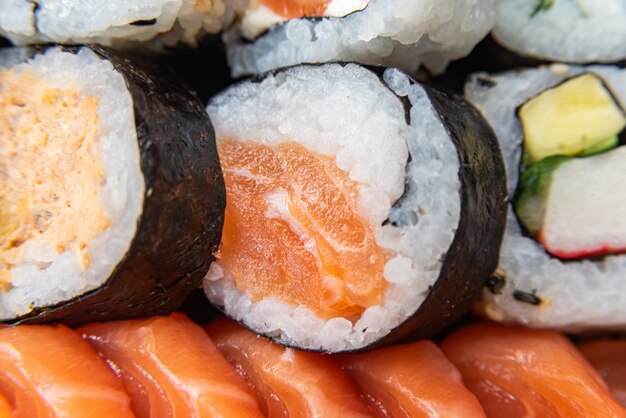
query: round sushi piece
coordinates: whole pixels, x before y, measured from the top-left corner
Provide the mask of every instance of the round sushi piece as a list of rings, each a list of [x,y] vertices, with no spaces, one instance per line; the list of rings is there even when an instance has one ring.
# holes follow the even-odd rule
[[[155,49],[182,43],[193,46],[204,35],[220,32],[234,17],[233,11],[227,8],[223,0],[146,0],[130,2],[125,0],[37,0],[1,0],[0,5],[0,34],[18,45],[52,43],[78,44],[83,43],[94,43],[117,47],[132,47],[142,43],[150,42],[150,46]]]
[[[222,226],[225,194],[211,123],[201,103],[166,68],[148,59],[118,54],[106,49],[50,47],[44,50],[13,48],[0,51],[0,290],[0,320],[11,322],[41,322],[60,321],[71,324],[168,312],[178,307],[188,293],[199,285],[218,246]]]
[[[626,329],[626,223],[622,214],[626,207],[626,193],[623,181],[626,171],[625,129],[626,125],[626,71],[617,67],[605,66],[577,67],[560,64],[494,75],[482,73],[473,75],[466,86],[466,97],[481,109],[495,130],[502,149],[507,169],[508,191],[514,198],[509,206],[507,225],[497,273],[490,281],[490,287],[484,291],[482,309],[487,316],[496,321],[515,322],[534,327],[556,327],[571,331],[615,328]]]
[[[619,0],[500,0],[496,2],[496,21],[492,34],[499,43],[521,55],[552,61],[558,61],[574,63],[615,62],[626,59],[626,2]]]
[[[495,0],[457,0],[449,1],[427,0],[354,0],[350,1],[328,0],[311,2],[304,7],[303,2],[278,2],[283,7],[277,7],[274,1],[264,0],[252,11],[247,11],[242,20],[225,34],[228,58],[234,76],[257,74],[281,67],[303,63],[316,63],[334,61],[355,61],[365,64],[394,66],[414,74],[423,63],[430,72],[442,72],[450,61],[465,56],[492,28],[495,16],[494,7]],[[261,32],[265,27],[271,27],[267,31]]]
[[[207,297],[229,316],[254,331],[291,346],[333,352],[369,348],[394,341],[433,335],[468,311],[486,278],[493,272],[503,230],[506,204],[503,164],[493,133],[474,108],[459,98],[453,98],[417,83],[397,68],[380,72],[354,64],[328,64],[293,67],[236,84],[211,100],[207,109],[214,123],[227,193],[225,223],[219,255],[203,282]]]

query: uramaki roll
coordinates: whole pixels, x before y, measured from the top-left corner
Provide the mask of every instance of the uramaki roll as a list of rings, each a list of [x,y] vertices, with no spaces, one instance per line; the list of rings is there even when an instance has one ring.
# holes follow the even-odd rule
[[[423,64],[430,72],[442,73],[450,61],[466,56],[481,39],[491,30],[495,19],[494,0],[314,0],[305,2],[290,0],[262,0],[250,2],[240,21],[225,33],[228,59],[234,76],[257,74],[282,67],[304,63],[315,63],[345,61],[356,61],[364,64],[394,66],[414,74]]]
[[[626,191],[623,180],[626,174],[626,70],[611,66],[570,66],[557,64],[497,74],[478,73],[471,76],[465,88],[467,98],[480,108],[496,132],[505,159],[509,192],[513,198],[510,205],[498,272],[484,291],[482,310],[492,320],[543,328],[557,328],[575,332],[606,329],[626,329],[626,221],[623,215],[626,204]]]

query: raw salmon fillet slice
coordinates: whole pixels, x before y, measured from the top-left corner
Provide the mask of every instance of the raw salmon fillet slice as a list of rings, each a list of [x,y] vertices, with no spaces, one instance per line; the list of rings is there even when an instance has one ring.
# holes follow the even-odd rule
[[[346,354],[338,357],[340,364],[366,395],[372,409],[377,410],[379,417],[409,418],[426,417],[471,417],[476,418],[485,417],[485,413],[476,397],[463,385],[461,374],[432,341],[420,341],[414,343],[380,349],[362,354]]]
[[[444,353],[461,372],[466,385],[478,398],[489,417],[504,417],[508,418],[525,417],[626,417],[626,411],[611,396],[604,381],[572,343],[561,334],[551,331],[498,326],[491,324],[478,324],[463,328],[446,338],[441,346]]]
[[[168,317],[163,317],[92,324],[83,327],[79,330],[84,336],[119,375],[132,399],[132,408],[138,418],[244,417],[262,417],[254,396],[244,381],[220,353],[202,328],[180,313],[175,313]]]
[[[626,339],[615,340],[604,339],[585,343],[579,345],[579,348],[583,354],[596,369],[607,383],[611,392],[617,401],[626,408]]]
[[[299,351],[276,344],[245,329],[231,321],[223,318],[210,324],[207,328],[210,335],[218,347],[229,360],[246,378],[256,393],[262,410],[270,418],[282,417],[297,418],[322,417],[365,417],[372,416],[361,398],[357,387],[341,369],[331,356],[312,352]]]
[[[358,185],[343,171],[338,168],[334,159],[314,153],[295,143],[287,143],[271,146],[232,140],[222,140],[218,146],[226,185],[227,201],[219,261],[233,275],[239,289],[251,295],[255,302],[271,296],[291,305],[305,306],[322,318],[358,316],[368,307],[381,303],[386,285],[383,275],[385,256],[382,249],[377,245],[371,225],[358,212]]]
[[[4,401],[0,403],[0,413],[7,411],[7,406],[12,409],[12,416],[17,418],[62,417],[100,418],[104,417],[129,418],[134,416],[130,406],[130,399],[123,386],[114,373],[86,341],[82,340],[79,334],[64,326],[35,326],[22,325],[0,329],[0,396]]]

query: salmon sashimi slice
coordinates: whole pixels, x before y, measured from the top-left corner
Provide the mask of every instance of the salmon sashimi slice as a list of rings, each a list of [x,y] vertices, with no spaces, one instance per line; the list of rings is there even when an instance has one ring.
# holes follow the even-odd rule
[[[478,324],[463,328],[446,338],[441,345],[443,352],[461,372],[466,385],[478,398],[489,417],[515,418],[520,417],[626,417],[626,411],[613,399],[603,380],[572,343],[561,334],[551,331],[498,326],[491,324]]]
[[[257,395],[262,411],[270,418],[284,417],[295,418],[320,417],[364,417],[371,416],[355,385],[330,356],[319,353],[299,351],[279,345],[255,334],[226,319],[222,318],[210,324],[207,329],[214,342],[232,364],[245,376]]]
[[[626,408],[626,339],[614,340],[604,339],[585,343],[579,345],[579,348],[583,354],[596,369],[606,382],[611,392],[617,401]]]
[[[420,341],[414,343],[380,349],[362,354],[346,354],[338,357],[340,364],[365,394],[371,409],[376,411],[380,417],[406,418],[429,417],[471,417],[476,418],[485,417],[485,413],[476,397],[463,385],[461,374],[432,341]]]
[[[10,418],[14,417],[13,410],[13,408],[11,404],[8,399],[7,400],[4,396],[0,396],[0,418]]]
[[[130,406],[130,399],[123,386],[114,373],[86,341],[82,340],[79,334],[64,326],[20,326],[0,328],[0,398],[4,398],[13,410],[11,416],[19,418],[54,417],[91,417],[95,418],[110,417],[122,418],[134,416]],[[0,402],[0,412],[6,409],[4,402]]]
[[[239,289],[251,295],[255,301],[273,297],[287,303],[308,308],[319,316],[327,319],[338,316],[349,317],[360,314],[368,307],[381,304],[386,286],[383,271],[386,259],[382,249],[376,243],[372,226],[357,213],[358,197],[358,185],[339,169],[332,158],[314,153],[295,143],[286,143],[272,146],[232,140],[222,140],[218,145],[226,186],[227,202],[219,261],[233,276]]]
[[[119,375],[132,399],[132,408],[138,418],[262,417],[255,398],[243,379],[228,363],[202,328],[180,313],[175,313],[168,317],[156,317],[145,319],[90,324],[79,330]]]

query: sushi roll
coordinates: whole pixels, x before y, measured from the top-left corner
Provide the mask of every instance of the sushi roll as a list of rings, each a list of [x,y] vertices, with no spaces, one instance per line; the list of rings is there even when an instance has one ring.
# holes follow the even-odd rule
[[[224,0],[153,0],[129,2],[125,0],[99,0],[95,1],[71,0],[1,0],[0,5],[0,34],[18,45],[53,43],[75,44],[80,43],[94,43],[121,48],[137,47],[141,44],[148,43],[151,48],[157,49],[182,43],[194,46],[203,35],[220,32],[234,17],[233,11],[226,7]]]
[[[257,74],[281,67],[303,63],[317,63],[333,61],[355,61],[365,64],[394,66],[414,74],[422,64],[431,72],[442,72],[450,61],[463,57],[491,30],[494,22],[494,0],[388,0],[316,1],[309,3],[265,0],[258,2],[252,2],[238,23],[225,33],[228,59],[234,76]]]
[[[0,314],[0,320],[10,322],[38,322],[61,321],[72,325],[92,321],[170,312],[178,307],[189,292],[198,286],[209,266],[220,239],[225,199],[223,182],[214,140],[214,131],[203,107],[193,94],[163,66],[146,58],[123,55],[104,49],[50,47],[46,49],[9,48],[0,51]]]
[[[474,74],[466,86],[466,96],[481,109],[496,131],[505,158],[509,194],[514,197],[510,205],[498,272],[490,282],[490,289],[484,292],[482,311],[493,320],[518,323],[534,327],[556,327],[571,331],[615,328],[626,329],[626,224],[622,215],[626,206],[626,192],[623,181],[626,175],[626,110],[626,71],[617,67],[605,66],[582,67],[554,65],[496,75]]]
[[[503,164],[493,133],[474,108],[461,99],[450,97],[417,83],[398,69],[374,70],[354,64],[325,64],[293,67],[233,85],[211,100],[207,109],[214,123],[227,192],[225,224],[218,258],[203,281],[207,297],[228,315],[252,330],[289,346],[333,352],[369,348],[395,341],[434,334],[466,313],[486,279],[494,270],[504,224],[506,201]]]
[[[497,42],[503,46],[521,55],[551,61],[557,61],[573,63],[616,62],[626,59],[626,2],[618,0],[500,0],[496,2],[496,21],[492,33]]]

